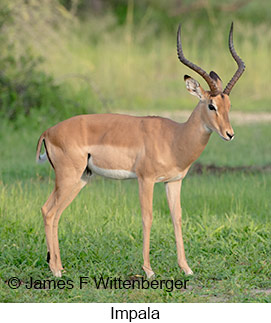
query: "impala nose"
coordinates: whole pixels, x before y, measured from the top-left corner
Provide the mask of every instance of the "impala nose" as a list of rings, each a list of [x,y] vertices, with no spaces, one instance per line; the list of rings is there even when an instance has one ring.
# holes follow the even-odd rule
[[[227,131],[226,133],[230,140],[232,140],[234,137],[234,133],[232,133],[232,134]]]

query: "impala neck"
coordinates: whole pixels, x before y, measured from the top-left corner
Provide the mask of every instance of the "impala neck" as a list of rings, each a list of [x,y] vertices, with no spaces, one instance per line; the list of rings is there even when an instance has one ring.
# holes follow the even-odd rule
[[[196,107],[187,121],[183,125],[181,129],[178,144],[183,154],[185,152],[185,161],[183,162],[187,165],[182,165],[188,167],[200,156],[207,144],[210,137],[211,133],[206,126],[204,120],[204,110],[203,112],[204,107],[200,101]],[[184,151],[183,147],[186,147],[185,151]]]

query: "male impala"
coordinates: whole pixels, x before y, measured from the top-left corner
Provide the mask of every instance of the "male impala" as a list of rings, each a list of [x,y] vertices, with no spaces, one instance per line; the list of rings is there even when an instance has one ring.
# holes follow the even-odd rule
[[[245,65],[236,52],[233,45],[233,23],[229,35],[229,49],[239,68],[223,91],[221,78],[214,72],[208,74],[201,68],[187,60],[183,54],[180,35],[181,29],[180,25],[177,34],[177,53],[180,61],[203,77],[210,87],[210,91],[205,91],[198,82],[186,74],[184,78],[188,92],[198,97],[199,102],[186,123],[178,123],[168,119],[159,117],[137,117],[125,115],[113,114],[79,115],[61,122],[43,132],[38,141],[36,158],[38,162],[48,159],[55,172],[55,188],[42,208],[45,227],[47,246],[48,251],[47,258],[51,270],[55,276],[60,277],[63,269],[61,262],[58,238],[58,222],[62,213],[94,174],[115,179],[128,179],[137,178],[138,182],[143,226],[143,268],[148,278],[155,274],[150,266],[149,252],[150,234],[152,222],[153,184],[160,182],[165,182],[167,198],[175,232],[179,267],[187,274],[193,273],[186,261],[181,228],[181,215],[180,194],[182,181],[192,164],[200,155],[204,149],[213,131],[217,132],[223,139],[229,141],[233,139],[234,133],[229,120],[230,99],[229,95],[233,87],[245,69]],[[40,157],[42,143],[44,143],[46,153]]]

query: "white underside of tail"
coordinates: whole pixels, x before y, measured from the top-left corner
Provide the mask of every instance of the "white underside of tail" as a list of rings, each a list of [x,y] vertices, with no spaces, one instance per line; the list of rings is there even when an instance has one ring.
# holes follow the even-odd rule
[[[37,163],[41,164],[45,162],[47,160],[48,160],[46,152],[44,154],[40,155],[38,161],[37,159]]]

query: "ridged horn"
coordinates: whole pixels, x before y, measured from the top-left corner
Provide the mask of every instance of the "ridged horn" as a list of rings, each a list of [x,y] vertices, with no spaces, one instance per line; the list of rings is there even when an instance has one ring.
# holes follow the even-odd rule
[[[231,80],[228,83],[223,92],[224,93],[228,95],[229,95],[233,87],[236,83],[243,73],[245,69],[245,65],[241,58],[238,56],[235,50],[233,43],[233,22],[232,22],[229,35],[229,49],[231,53],[232,56],[236,62],[238,66],[238,68]]]
[[[177,37],[177,54],[179,59],[182,63],[190,68],[196,72],[203,77],[209,86],[211,91],[212,96],[213,95],[217,95],[220,93],[221,93],[218,89],[215,82],[210,76],[208,73],[207,73],[201,68],[195,64],[191,62],[185,58],[183,53],[181,41],[181,23],[178,28]]]

